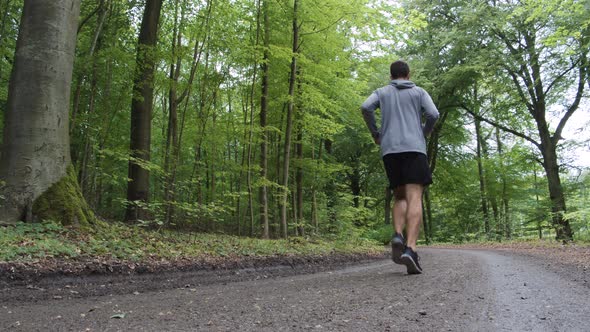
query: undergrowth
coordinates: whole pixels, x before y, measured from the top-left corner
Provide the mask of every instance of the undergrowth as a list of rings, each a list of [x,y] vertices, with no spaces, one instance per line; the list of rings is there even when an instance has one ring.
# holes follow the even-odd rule
[[[50,258],[71,259],[83,257],[98,257],[137,261],[149,259],[187,259],[203,257],[273,256],[278,255],[322,255],[334,253],[378,253],[384,248],[375,241],[363,239],[340,239],[328,240],[316,237],[304,238],[298,237],[285,240],[265,240],[224,235],[193,233],[183,233],[171,231],[156,231],[120,223],[112,223],[98,222],[92,230],[82,230],[50,222],[35,224],[19,223],[15,225],[0,228],[0,261],[31,261]]]

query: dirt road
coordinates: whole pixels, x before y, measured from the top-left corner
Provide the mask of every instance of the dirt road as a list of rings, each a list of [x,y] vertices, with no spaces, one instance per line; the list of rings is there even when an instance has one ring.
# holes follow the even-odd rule
[[[250,271],[234,272],[235,278],[219,277],[218,281],[199,285],[198,277],[185,276],[186,280],[195,279],[184,287],[154,291],[108,295],[109,284],[104,285],[107,295],[76,298],[81,288],[74,284],[58,289],[61,293],[39,301],[22,301],[12,298],[2,303],[0,309],[0,330],[15,331],[305,331],[309,330],[322,331],[590,331],[590,287],[585,270],[571,271],[568,266],[540,259],[503,252],[476,250],[423,249],[421,253],[424,275],[406,276],[405,268],[386,260],[363,264],[329,272],[301,275],[265,278],[264,272]],[[30,284],[27,292],[52,292]],[[0,296],[11,293],[5,289]]]

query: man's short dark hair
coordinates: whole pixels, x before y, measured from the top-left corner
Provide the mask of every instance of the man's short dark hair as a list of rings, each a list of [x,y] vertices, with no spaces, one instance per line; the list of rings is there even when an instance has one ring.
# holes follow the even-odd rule
[[[390,67],[390,71],[391,77],[392,79],[396,79],[409,77],[410,70],[409,66],[405,61],[399,60],[394,62],[393,62]]]

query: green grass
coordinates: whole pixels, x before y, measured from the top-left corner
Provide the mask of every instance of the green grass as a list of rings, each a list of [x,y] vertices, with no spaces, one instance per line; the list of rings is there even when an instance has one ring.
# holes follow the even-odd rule
[[[0,261],[8,262],[21,261],[35,261],[49,258],[70,259],[81,257],[97,257],[136,261],[159,259],[186,259],[208,257],[232,257],[255,256],[260,257],[282,255],[324,255],[334,253],[378,253],[384,249],[378,242],[364,239],[352,239],[330,240],[315,237],[311,238],[291,238],[287,240],[264,240],[224,235],[185,233],[166,231],[154,231],[139,227],[116,223],[108,223],[100,222],[92,231],[85,231],[52,223],[32,224],[19,223],[13,226],[0,227]]]

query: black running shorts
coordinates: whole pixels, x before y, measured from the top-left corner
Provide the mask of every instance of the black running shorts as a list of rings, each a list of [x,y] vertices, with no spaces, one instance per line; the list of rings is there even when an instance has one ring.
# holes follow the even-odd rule
[[[425,154],[416,152],[406,152],[402,153],[386,154],[383,158],[384,165],[390,184],[390,188],[394,189],[402,185],[409,184],[420,184],[426,186],[432,183],[432,175],[429,166],[427,157]]]

